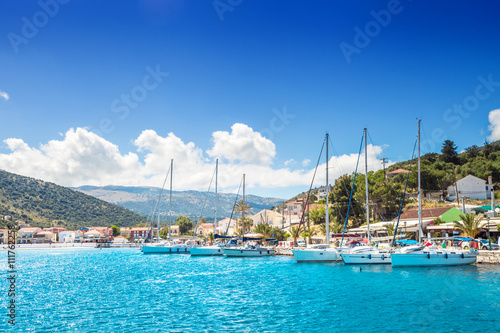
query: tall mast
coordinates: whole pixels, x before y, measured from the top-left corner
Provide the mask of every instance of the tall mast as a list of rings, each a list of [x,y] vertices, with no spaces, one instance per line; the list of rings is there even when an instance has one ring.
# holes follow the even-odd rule
[[[369,223],[370,219],[369,214],[369,204],[368,183],[368,173],[367,152],[367,130],[368,129],[364,128],[365,158],[365,178],[366,198],[366,213],[367,225],[368,241],[368,245],[372,244],[371,243],[371,237]]]
[[[418,122],[418,238],[419,244],[421,241],[421,190],[421,178],[420,159],[420,153],[421,155],[420,148],[421,137],[420,132],[420,127],[421,119],[419,119]]]
[[[243,174],[243,187],[242,204],[242,208],[246,207],[245,206],[245,174]],[[242,242],[244,237],[245,231],[245,214],[243,209],[242,212]]]
[[[171,170],[170,177],[170,185],[169,204],[169,240],[171,240],[171,224],[172,206],[172,184],[173,166],[173,159],[171,159],[171,163],[170,170]]]
[[[328,161],[329,139],[329,135],[330,134],[326,133],[326,188],[327,186],[326,195],[326,207],[325,211],[326,233],[326,245],[330,245],[329,228],[329,190],[328,169]]]
[[[214,238],[216,233],[217,216],[218,198],[217,186],[218,176],[218,159],[216,159],[216,171],[215,188],[215,197],[216,201],[215,208],[214,227]],[[215,241],[215,238],[214,239]]]

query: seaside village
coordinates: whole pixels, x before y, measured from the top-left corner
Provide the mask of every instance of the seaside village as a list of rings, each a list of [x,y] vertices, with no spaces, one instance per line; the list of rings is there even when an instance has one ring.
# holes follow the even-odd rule
[[[472,213],[483,216],[483,226],[474,245],[469,245],[481,249],[486,249],[485,240],[499,241],[500,219],[500,206],[495,204],[494,191],[497,185],[493,185],[490,177],[488,181],[469,175],[459,180],[447,189],[447,198],[442,197],[443,192],[427,193],[424,199],[441,203],[435,207],[422,209],[422,230],[426,238],[447,238],[455,236],[459,237],[461,233],[453,223],[460,220],[460,215]],[[112,228],[107,226],[84,228],[77,230],[70,230],[60,227],[40,228],[31,226],[21,221],[17,221],[20,228],[17,233],[16,244],[42,244],[54,246],[74,246],[78,244],[89,246],[99,246],[99,244],[119,244],[123,246],[143,243],[147,237],[156,237],[156,227],[151,234],[148,227],[122,227],[114,234]],[[250,232],[245,236],[263,237],[254,231],[258,225],[263,224],[282,230],[285,237],[275,245],[289,247],[296,241],[303,246],[325,242],[324,229],[312,225],[311,232],[294,239],[293,235],[304,214],[304,225],[308,224],[308,212],[319,206],[325,206],[321,203],[311,203],[306,205],[304,197],[284,203],[273,210],[265,209],[247,217],[251,220]],[[186,240],[191,239],[194,235],[199,243],[206,243],[213,241],[214,223],[209,221],[205,223],[200,223],[192,230],[184,234],[180,232],[179,225],[171,225],[170,234],[173,239]],[[400,215],[397,235],[402,238],[415,238],[418,229],[418,209],[409,209]],[[370,223],[370,232],[373,241],[390,243],[397,217],[395,220]],[[237,235],[239,225],[236,219],[226,217],[217,222],[215,232],[220,235],[233,236]],[[367,237],[367,226],[363,225],[357,228],[347,227],[346,239],[362,239]],[[325,199],[329,189],[325,186],[316,189],[317,202]],[[7,243],[8,230],[0,230],[0,244]],[[387,173],[388,177],[409,172],[403,168]],[[330,237],[338,239],[343,234],[334,232]],[[11,216],[3,216],[4,220],[11,221]],[[164,236],[161,231],[167,227],[162,227],[159,234]],[[474,202],[483,204],[471,204],[465,202]],[[494,245],[498,248],[498,243]]]

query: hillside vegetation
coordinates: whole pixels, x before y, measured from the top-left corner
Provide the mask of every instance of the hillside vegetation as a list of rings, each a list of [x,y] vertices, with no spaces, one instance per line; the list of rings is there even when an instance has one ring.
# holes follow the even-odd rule
[[[71,189],[54,184],[0,170],[0,216],[11,215],[13,221],[21,220],[38,227],[60,226],[70,229],[75,229],[83,227],[116,225],[120,227],[131,226],[148,221],[145,217],[118,206]]]

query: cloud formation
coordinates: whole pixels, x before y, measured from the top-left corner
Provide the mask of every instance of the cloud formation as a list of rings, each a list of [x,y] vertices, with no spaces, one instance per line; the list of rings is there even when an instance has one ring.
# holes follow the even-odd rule
[[[247,174],[247,188],[283,188],[295,186],[303,186],[308,187],[311,182],[315,166],[307,167],[310,161],[305,161],[295,169],[291,169],[293,159],[288,160],[284,168],[273,168],[272,164],[276,151],[274,143],[244,124],[233,124],[231,132],[221,131],[212,133],[213,146],[205,152],[193,142],[185,142],[173,133],[169,133],[164,137],[152,130],[144,130],[133,142],[137,152],[122,153],[117,145],[84,128],[69,129],[60,140],[52,140],[37,147],[31,147],[20,138],[8,138],[3,141],[10,152],[5,154],[0,154],[0,169],[56,183],[65,186],[98,185],[161,186],[170,164],[170,160],[174,159],[174,170],[173,185],[175,190],[206,190],[212,177],[216,158],[220,158],[219,171],[219,190],[226,191],[237,189],[243,173]],[[335,178],[343,174],[353,172],[356,164],[357,154],[330,157],[330,177],[329,182],[333,184]],[[380,169],[379,157],[383,147],[368,145],[368,162],[371,171]],[[325,183],[325,165],[323,161],[318,170],[314,184],[319,187]],[[359,172],[364,164],[363,155],[360,162]]]
[[[274,142],[262,136],[261,133],[253,131],[254,130],[245,124],[237,123],[231,127],[231,133],[224,131],[217,131],[212,134],[212,138],[213,148],[207,152],[208,156],[221,158],[233,163],[237,162],[261,165],[270,165],[276,154]]]
[[[5,100],[9,100],[9,95],[5,92],[0,90],[0,98],[4,98]]]
[[[491,135],[489,137],[488,135],[488,140],[493,141],[499,140],[500,138],[500,109],[496,109],[489,112],[489,114],[488,118],[490,123],[487,130],[491,131]]]

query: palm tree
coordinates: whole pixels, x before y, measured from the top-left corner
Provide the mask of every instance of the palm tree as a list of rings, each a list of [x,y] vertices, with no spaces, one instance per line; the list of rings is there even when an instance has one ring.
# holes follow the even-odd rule
[[[473,238],[479,233],[484,226],[484,223],[480,223],[483,217],[481,215],[469,214],[464,215],[460,215],[461,221],[454,222],[454,227],[458,229],[466,236]]]
[[[439,225],[443,223],[444,223],[444,222],[441,217],[437,217],[432,221],[434,225]]]
[[[273,228],[268,224],[260,224],[255,228],[255,232],[261,234],[263,237],[263,239],[271,238],[271,237],[273,233]]]
[[[292,236],[294,240],[294,244],[298,243],[297,242],[297,237],[299,232],[297,231],[299,230],[298,227],[292,227],[290,231],[291,231]]]
[[[330,222],[329,227],[329,232],[334,233],[341,233],[343,230],[343,224],[339,222],[338,222],[337,218],[334,217]],[[319,230],[324,234],[322,235],[326,235],[326,223],[323,223],[319,225]]]
[[[213,243],[214,239],[214,234],[215,233],[211,232],[207,235],[207,240],[208,238],[209,242]]]
[[[395,231],[395,224],[393,223],[391,224],[386,224],[385,227],[386,231],[388,235],[389,236],[393,236]]]
[[[236,204],[235,206],[235,210],[236,214],[241,214],[243,218],[244,217],[254,208],[247,203],[242,200],[239,200]]]
[[[244,223],[241,217],[238,221],[238,226],[244,230],[244,232],[249,232],[253,224],[253,220],[249,218],[245,218]]]
[[[309,245],[311,242],[311,231],[310,229],[306,229],[304,228],[300,236],[304,238],[304,242],[306,242],[306,238],[310,239],[309,240]]]

